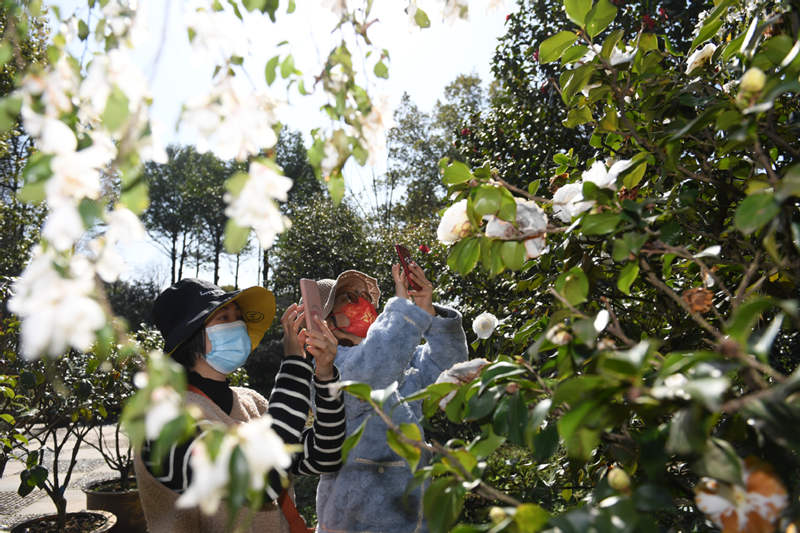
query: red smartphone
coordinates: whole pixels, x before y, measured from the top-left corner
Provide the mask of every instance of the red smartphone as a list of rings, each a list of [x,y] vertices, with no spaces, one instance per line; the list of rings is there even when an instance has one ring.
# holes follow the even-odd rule
[[[311,318],[315,312],[323,321],[322,308],[319,292],[316,282],[311,279],[302,278],[300,281],[300,287],[306,323],[306,328],[310,331],[317,331],[321,329]]]
[[[409,287],[414,290],[420,290],[422,287],[414,281],[411,277],[409,268],[408,264],[411,259],[409,251],[403,246],[399,244],[395,244],[395,249],[400,260],[400,263],[404,271],[409,284]]]

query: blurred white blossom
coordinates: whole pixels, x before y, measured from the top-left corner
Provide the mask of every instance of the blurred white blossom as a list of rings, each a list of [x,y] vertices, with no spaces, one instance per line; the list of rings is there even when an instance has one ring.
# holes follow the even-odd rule
[[[183,119],[183,125],[196,131],[198,135],[197,150],[202,153],[212,150],[220,159],[233,159],[244,160],[249,156],[258,154],[262,149],[274,146],[278,139],[273,127],[278,121],[276,113],[280,104],[266,93],[244,87],[240,81],[230,78],[226,78],[213,87],[210,93],[187,104]]]
[[[233,55],[239,54],[251,48],[251,44],[248,34],[245,30],[246,26],[239,21],[231,8],[222,4],[224,9],[217,11],[210,9],[207,1],[193,0],[185,7],[184,16],[185,26],[192,32],[191,43],[193,54],[196,58],[209,61],[224,62]]]
[[[457,363],[440,373],[435,382],[436,383],[451,383],[462,384],[467,383],[479,376],[483,368],[491,364],[490,360],[483,358],[474,359]],[[447,394],[440,400],[439,405],[440,409],[445,409],[446,405],[456,394],[455,390]]]
[[[212,460],[205,444],[200,440],[196,440],[191,449],[190,462],[193,473],[192,482],[175,504],[180,508],[199,506],[204,513],[211,514],[215,512],[230,480],[229,462],[234,449],[238,445],[247,461],[250,478],[249,489],[254,490],[263,490],[265,482],[264,478],[269,471],[275,469],[283,471],[291,465],[291,456],[280,438],[271,427],[272,417],[264,416],[236,426],[224,436],[216,457]]]
[[[150,97],[147,81],[140,69],[134,62],[130,53],[122,49],[114,49],[107,53],[97,54],[92,60],[87,70],[86,78],[81,85],[80,92],[80,98],[84,104],[80,106],[79,117],[82,121],[94,124],[100,122],[102,116],[106,109],[110,96],[115,88],[123,93],[128,100],[127,105],[129,113],[136,113],[145,103],[145,99]]]
[[[179,416],[181,404],[181,397],[174,388],[166,386],[155,387],[151,392],[149,405],[145,417],[145,435],[147,439],[154,440],[158,438],[163,427],[168,423]]]
[[[565,324],[561,323],[560,322],[546,331],[545,338],[552,343],[556,345],[564,345],[568,343],[572,340],[572,335],[567,328]]]
[[[95,341],[95,332],[105,326],[106,318],[101,306],[91,297],[96,287],[91,266],[85,258],[78,255],[71,257],[71,261],[57,270],[54,264],[58,259],[52,250],[45,251],[36,246],[32,259],[14,285],[13,296],[9,302],[9,310],[21,318],[22,355],[28,359],[35,359],[42,355],[59,356],[69,347],[87,351]]]
[[[126,271],[127,265],[116,246],[119,244],[143,239],[145,235],[144,226],[135,214],[125,207],[119,205],[107,215],[107,228],[104,234],[94,239],[89,243],[89,247],[96,257],[95,267],[98,274],[104,281],[109,282],[116,281],[122,273]]]
[[[274,200],[286,201],[288,192],[292,185],[292,180],[280,174],[270,166],[254,161],[250,166],[249,173],[249,178],[237,197],[227,193],[225,199],[229,205],[225,212],[230,217],[240,226],[253,228],[263,248],[271,247],[277,235],[289,227],[290,223],[289,219],[282,215]]]
[[[766,81],[766,76],[764,72],[757,67],[751,67],[743,75],[739,82],[740,90],[747,93],[756,93],[762,90]]]
[[[75,205],[70,203],[63,203],[60,205],[54,206],[49,213],[45,221],[42,232],[42,236],[58,250],[63,251],[69,250],[83,234],[85,230],[81,217]]]
[[[594,320],[593,325],[595,331],[599,333],[603,331],[607,326],[609,322],[610,317],[610,313],[606,310],[599,311]]]
[[[369,153],[368,164],[374,166],[385,162],[387,153],[386,144],[386,134],[390,128],[394,127],[393,110],[387,95],[372,96],[372,106],[369,114],[362,119],[362,133],[367,145],[366,147]]]
[[[483,312],[474,319],[472,324],[472,328],[476,335],[481,339],[486,339],[490,337],[498,324],[498,320],[494,314],[487,312]]]
[[[437,229],[437,237],[439,241],[445,244],[452,244],[465,237],[470,234],[472,227],[466,213],[467,204],[467,200],[463,199],[449,207],[443,214]]]

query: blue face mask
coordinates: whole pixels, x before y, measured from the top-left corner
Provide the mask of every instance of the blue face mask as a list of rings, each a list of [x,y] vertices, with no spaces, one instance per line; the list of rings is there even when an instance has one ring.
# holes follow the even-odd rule
[[[205,356],[207,363],[216,370],[226,375],[232,372],[243,365],[251,352],[251,344],[246,325],[242,320],[206,327],[206,332],[211,344],[211,349]]]

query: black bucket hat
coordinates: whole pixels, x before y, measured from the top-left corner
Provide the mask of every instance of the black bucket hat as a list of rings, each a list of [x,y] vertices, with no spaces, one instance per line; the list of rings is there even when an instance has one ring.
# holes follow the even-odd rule
[[[264,287],[254,286],[247,289],[227,292],[212,283],[197,279],[187,278],[179,281],[165,290],[156,298],[153,308],[153,318],[165,341],[164,353],[170,354],[181,344],[187,340],[202,327],[207,319],[214,311],[235,300],[241,311],[251,342],[251,349],[255,349],[272,323],[276,308],[274,295]]]

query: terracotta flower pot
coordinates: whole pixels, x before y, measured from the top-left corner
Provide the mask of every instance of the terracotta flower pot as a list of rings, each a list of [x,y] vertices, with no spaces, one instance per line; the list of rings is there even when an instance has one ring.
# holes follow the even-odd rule
[[[100,510],[87,510],[67,513],[67,528],[64,532],[85,533],[99,533],[110,532],[117,522],[116,516],[111,512]],[[57,515],[53,514],[27,519],[14,525],[9,533],[32,533],[49,532],[57,530],[55,521]],[[82,519],[90,517],[93,515],[102,517],[97,524],[90,528],[82,527],[78,525]]]
[[[82,489],[86,496],[86,508],[92,510],[104,510],[113,513],[117,518],[116,524],[110,531],[114,533],[147,533],[147,528],[145,518],[141,505],[135,479],[131,479],[129,490],[121,491],[113,486],[114,480],[98,480],[85,485]]]

